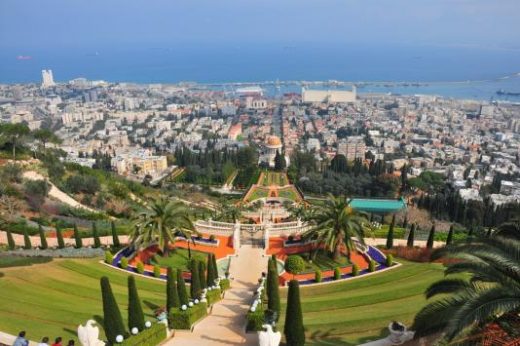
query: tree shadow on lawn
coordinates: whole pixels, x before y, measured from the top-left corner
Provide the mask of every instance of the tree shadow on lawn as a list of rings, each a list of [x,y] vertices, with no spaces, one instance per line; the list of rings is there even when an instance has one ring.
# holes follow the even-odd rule
[[[354,343],[343,340],[340,336],[332,335],[330,334],[336,329],[330,329],[324,332],[320,331],[313,332],[307,339],[306,344],[313,345],[322,345],[355,346],[364,343],[384,338],[388,335],[388,329],[385,327],[380,330],[378,335],[374,335],[365,337],[359,339],[359,341]]]

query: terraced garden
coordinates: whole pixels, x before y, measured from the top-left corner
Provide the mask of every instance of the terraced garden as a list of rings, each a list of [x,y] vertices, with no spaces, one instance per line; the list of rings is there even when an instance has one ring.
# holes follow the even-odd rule
[[[398,268],[373,276],[349,281],[310,287],[301,287],[301,293],[302,307],[307,336],[306,345],[354,345],[387,336],[387,324],[394,319],[410,325],[415,315],[426,302],[424,291],[432,283],[443,277],[442,265],[436,264],[407,262],[399,260],[403,265]],[[285,317],[282,312],[278,328],[282,330]],[[285,311],[285,301],[282,301],[282,311]],[[286,295],[287,291],[281,290],[282,295]]]
[[[288,179],[285,173],[277,172],[265,171],[261,176],[259,183],[259,185],[268,186],[275,185],[280,186],[284,186],[289,184]]]
[[[101,320],[102,312],[101,294],[99,279],[103,276],[109,277],[117,301],[124,319],[127,318],[127,274],[107,267],[94,260],[55,260],[49,263],[33,265],[29,267],[4,268],[0,271],[5,275],[0,278],[0,290],[2,297],[0,301],[0,330],[12,334],[16,334],[22,329],[26,330],[30,339],[39,340],[44,336],[56,337],[61,336],[65,339],[76,339],[76,332],[78,324],[83,324],[89,319]],[[154,307],[165,304],[164,283],[156,281],[137,277],[136,281],[146,318],[152,320]]]

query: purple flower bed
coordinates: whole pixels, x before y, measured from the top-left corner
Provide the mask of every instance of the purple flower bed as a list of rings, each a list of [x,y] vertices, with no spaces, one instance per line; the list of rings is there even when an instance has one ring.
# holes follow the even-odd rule
[[[367,252],[368,256],[378,263],[381,264],[385,264],[386,262],[386,257],[377,249],[371,246],[368,246],[368,250]]]

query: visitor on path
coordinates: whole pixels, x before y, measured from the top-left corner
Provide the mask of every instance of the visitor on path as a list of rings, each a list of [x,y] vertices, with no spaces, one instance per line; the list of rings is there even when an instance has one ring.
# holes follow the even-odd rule
[[[69,340],[67,344],[67,346],[74,346],[75,345],[75,341],[73,340]]]
[[[21,331],[18,336],[15,340],[12,346],[28,346],[29,344],[28,340],[25,338],[26,334],[26,332],[25,331]]]
[[[56,341],[51,345],[54,346],[62,346],[62,337],[58,337],[54,340]]]
[[[39,346],[49,346],[48,341],[49,343],[49,337],[43,337],[41,341],[38,345]]]

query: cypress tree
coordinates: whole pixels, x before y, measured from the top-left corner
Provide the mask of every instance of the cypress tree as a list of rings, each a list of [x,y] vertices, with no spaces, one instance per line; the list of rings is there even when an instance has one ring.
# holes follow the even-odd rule
[[[426,246],[427,248],[432,249],[433,247],[434,241],[435,229],[435,225],[432,225],[432,227],[429,234]]]
[[[219,276],[217,264],[215,255],[213,254],[212,253],[212,257],[213,275],[213,282],[215,282],[218,278]]]
[[[113,246],[117,248],[118,247],[120,247],[120,244],[116,228],[115,223],[113,220],[111,223],[111,229],[113,241]]]
[[[9,228],[6,230],[7,236],[8,246],[9,250],[14,250],[16,246],[16,244],[13,237],[11,232]]]
[[[38,227],[40,239],[40,248],[44,250],[48,248],[48,244],[46,238],[45,233],[41,224],[39,224]]]
[[[284,328],[284,332],[286,339],[286,346],[303,346],[305,343],[305,337],[299,290],[299,284],[297,280],[291,280],[289,283],[288,295],[287,300],[286,316]]]
[[[178,293],[177,284],[175,280],[174,281],[173,271],[171,267],[168,267],[167,272],[167,283],[166,287],[167,293],[166,291],[167,297],[167,302],[166,304],[168,313],[172,308],[180,307],[179,295]]]
[[[406,229],[408,225],[408,219],[406,214],[405,217],[404,217],[402,226],[406,231]]]
[[[201,287],[201,289],[203,289],[207,288],[206,275],[206,265],[204,261],[198,261],[198,263],[199,269],[198,267],[199,275],[199,280]]]
[[[126,334],[122,317],[116,301],[111,288],[110,283],[108,278],[104,276],[100,280],[101,289],[103,306],[103,321],[105,334],[110,344],[116,344],[116,337],[119,335],[125,336]]]
[[[201,293],[201,287],[198,262],[197,260],[193,259],[190,266],[191,268],[191,283],[190,288],[191,298],[194,299],[199,298]]]
[[[390,223],[388,234],[387,233],[386,247],[387,249],[391,249],[393,247],[394,235],[395,217],[395,213],[392,218],[391,225]]]
[[[186,286],[185,281],[182,275],[182,271],[181,269],[177,269],[177,288],[180,304],[181,305],[188,304],[189,301]]]
[[[412,248],[414,245],[414,240],[416,225],[417,224],[413,223],[410,230],[407,240],[407,247]]]
[[[95,222],[93,222],[92,225],[92,231],[94,243],[93,247],[96,248],[97,248],[101,247],[101,243],[97,229],[97,226]]]
[[[448,235],[446,241],[446,245],[450,245],[452,242],[453,240],[453,236],[454,228],[452,224],[449,229]]]
[[[271,259],[268,266],[267,281],[268,308],[269,310],[276,311],[279,317],[280,311],[280,301],[279,288],[278,273],[276,265]]]
[[[57,238],[58,248],[61,249],[65,248],[65,244],[61,230],[59,226],[57,224],[56,229],[56,234]]]
[[[79,231],[76,224],[74,224],[74,235],[76,246],[74,247],[78,248],[82,248],[82,246],[83,246],[81,237],[79,233]]]
[[[145,322],[143,310],[141,304],[136,286],[135,278],[132,274],[128,278],[128,327],[130,332],[133,328],[137,328],[139,332],[143,331],[145,328]]]
[[[215,284],[214,281],[214,277],[212,261],[212,255],[210,252],[207,257],[207,284],[208,286],[212,286]]]
[[[32,249],[32,246],[31,241],[26,229],[24,229],[24,249],[28,250]]]

